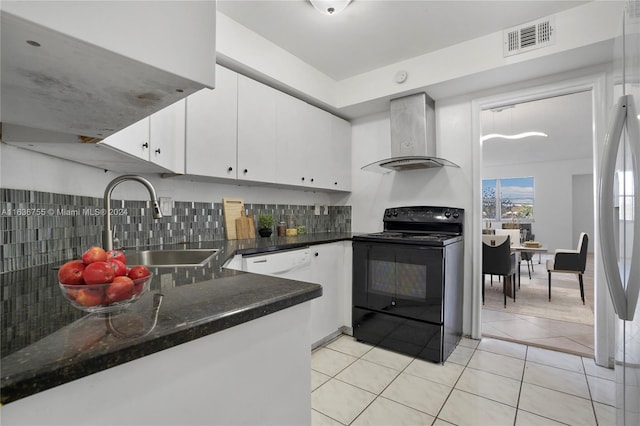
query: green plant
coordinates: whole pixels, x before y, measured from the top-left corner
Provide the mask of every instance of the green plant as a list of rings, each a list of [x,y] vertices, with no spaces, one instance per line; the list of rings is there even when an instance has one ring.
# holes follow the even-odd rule
[[[261,213],[258,220],[259,228],[266,228],[270,229],[272,228],[274,219],[272,214]]]

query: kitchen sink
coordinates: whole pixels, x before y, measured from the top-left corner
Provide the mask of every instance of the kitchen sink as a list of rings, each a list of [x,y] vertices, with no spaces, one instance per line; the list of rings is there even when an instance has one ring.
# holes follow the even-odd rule
[[[127,264],[132,265],[137,264],[154,267],[196,267],[203,266],[213,257],[218,253],[219,249],[186,249],[182,250],[150,250],[126,252]]]

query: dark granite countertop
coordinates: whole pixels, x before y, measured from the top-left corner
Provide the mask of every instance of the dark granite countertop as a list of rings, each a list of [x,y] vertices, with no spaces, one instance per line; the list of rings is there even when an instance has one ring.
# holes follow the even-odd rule
[[[2,314],[1,381],[0,402],[4,404],[85,376],[260,317],[321,296],[322,290],[320,285],[223,269],[222,265],[235,254],[253,254],[297,248],[352,239],[350,234],[327,233],[288,237],[260,238],[249,240],[214,241],[166,246],[162,249],[191,248],[214,248],[220,251],[205,266],[190,268],[150,268],[154,274],[151,290],[124,312],[111,316],[85,313],[72,307],[63,297],[58,287],[55,268],[60,264],[45,265],[2,274]]]

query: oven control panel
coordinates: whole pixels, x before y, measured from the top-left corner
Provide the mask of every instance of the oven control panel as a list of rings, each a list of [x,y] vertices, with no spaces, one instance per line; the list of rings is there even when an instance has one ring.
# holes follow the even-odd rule
[[[463,220],[464,210],[459,208],[449,207],[416,206],[404,207],[389,208],[385,209],[384,218],[384,222],[419,222],[432,223],[436,222],[453,223],[461,223]]]

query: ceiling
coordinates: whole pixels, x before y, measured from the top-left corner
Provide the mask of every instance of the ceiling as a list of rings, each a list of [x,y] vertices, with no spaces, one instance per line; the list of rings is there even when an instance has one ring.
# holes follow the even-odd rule
[[[308,0],[218,0],[218,10],[232,19],[279,46],[337,81],[465,41],[535,20],[586,3],[586,1],[524,0],[493,1],[477,0],[466,1],[458,0],[439,1],[433,0],[355,0],[342,12],[333,16],[324,15],[315,10]]]
[[[528,131],[538,131],[546,133],[548,137],[531,137],[517,140],[495,139],[483,141],[483,166],[488,167],[524,163],[577,159],[593,159],[592,95],[590,91],[576,93],[517,104],[512,107],[481,111],[481,133],[485,135],[490,133],[513,134]]]

